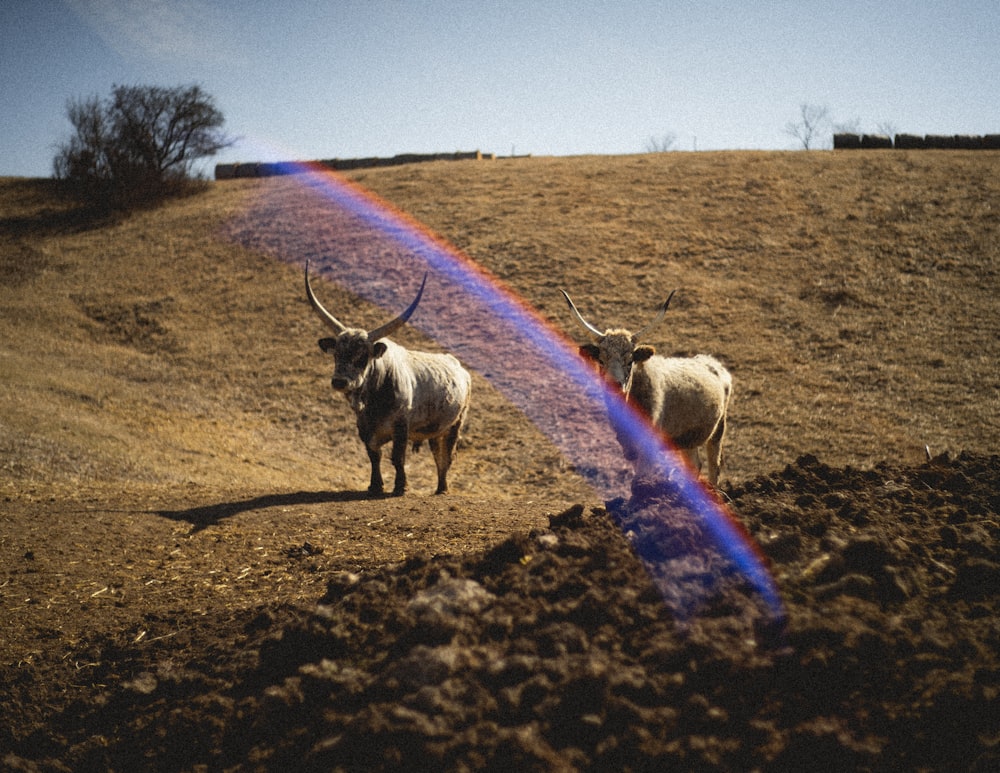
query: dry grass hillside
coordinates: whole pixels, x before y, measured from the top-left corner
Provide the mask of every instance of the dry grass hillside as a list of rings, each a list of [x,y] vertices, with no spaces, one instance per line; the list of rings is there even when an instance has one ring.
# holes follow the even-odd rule
[[[253,248],[253,230],[266,242],[288,220],[245,220],[264,201],[285,206],[284,217],[320,227],[325,213],[303,201],[295,178],[215,182],[207,192],[117,221],[93,221],[64,202],[48,180],[0,179],[0,586],[0,663],[18,690],[19,723],[0,737],[32,749],[31,733],[74,699],[87,700],[112,684],[109,641],[122,657],[155,657],[153,645],[202,652],[206,625],[218,627],[218,653],[239,646],[246,617],[284,602],[308,608],[322,595],[334,570],[366,571],[419,554],[465,555],[546,523],[546,514],[598,499],[554,446],[481,372],[474,373],[474,408],[450,478],[453,494],[433,498],[433,464],[427,451],[410,455],[411,492],[400,499],[366,500],[368,466],[347,405],[328,388],[331,365],[315,344],[325,332],[303,297],[301,255],[286,254],[284,263]],[[851,153],[696,153],[435,163],[353,172],[350,177],[450,241],[571,338],[581,340],[558,292],[567,288],[585,315],[599,325],[642,327],[671,289],[679,289],[666,320],[649,338],[661,352],[711,352],[727,363],[736,382],[722,483],[728,494],[811,453],[833,468],[920,463],[929,450],[994,454],[1000,449],[1000,153],[874,151]],[[377,309],[329,282],[317,282],[317,293],[350,324],[374,325],[399,309]],[[393,336],[409,346],[439,347],[412,327]],[[363,238],[348,245],[359,261],[369,260]],[[243,240],[227,238],[238,220]]]
[[[1000,432],[1000,378],[997,371],[1000,196],[997,154],[852,153],[678,153],[619,158],[541,159],[474,165],[460,176],[438,166],[358,173],[358,180],[445,236],[507,282],[573,336],[578,332],[567,318],[557,288],[566,287],[591,318],[602,325],[642,326],[671,289],[680,288],[668,322],[653,335],[662,351],[713,351],[730,365],[736,379],[728,473],[737,480],[777,468],[806,451],[835,464],[869,465],[876,461],[920,459],[924,450],[997,449]]]
[[[730,481],[770,471],[809,451],[834,464],[870,465],[879,460],[910,460],[948,449],[996,449],[1000,426],[996,363],[999,186],[995,153],[747,153],[680,154],[431,164],[354,173],[355,179],[451,241],[576,339],[557,290],[565,286],[597,324],[642,326],[668,291],[680,288],[667,322],[653,336],[661,351],[708,351],[722,357],[737,378],[727,461]],[[300,273],[215,238],[223,222],[249,206],[260,190],[295,186],[288,178],[217,183],[210,192],[119,223],[88,227],[64,212],[41,181],[5,181],[2,190],[4,372],[3,449],[12,480],[84,485],[100,480],[271,488],[362,487],[366,462],[349,428],[350,416],[326,390],[327,363],[314,346],[321,329],[302,300]],[[505,443],[502,432],[478,437],[472,420],[465,466],[476,468]],[[533,472],[485,470],[475,485],[525,493]],[[477,383],[477,414],[494,411],[488,385]],[[527,463],[550,469],[559,463],[542,451]],[[381,319],[389,312],[372,308],[358,322]]]
[[[650,341],[664,351],[708,351],[731,368],[736,382],[723,480],[734,482],[781,468],[806,452],[834,465],[869,466],[881,460],[912,461],[947,450],[995,451],[1000,445],[998,270],[1000,263],[1000,156],[994,153],[870,152],[862,153],[711,153],[440,163],[355,172],[354,179],[455,244],[573,338],[580,340],[557,291],[564,286],[596,324],[641,327],[670,290],[679,288],[669,315]],[[0,342],[0,467],[5,495],[136,501],[171,511],[295,492],[359,492],[367,485],[367,465],[348,407],[328,389],[329,363],[314,343],[325,332],[303,299],[300,270],[234,244],[220,234],[262,200],[299,202],[294,178],[217,182],[207,193],[117,222],[91,222],[59,199],[46,180],[5,180],[0,187]],[[462,503],[520,500],[555,508],[589,497],[587,488],[539,432],[477,373],[474,408],[451,482]],[[351,324],[376,324],[389,314],[320,283],[328,305],[349,311]],[[411,457],[414,496],[423,497],[434,483],[430,456]],[[411,504],[357,504],[376,521],[384,508],[424,507],[453,514],[443,500],[422,497]],[[506,533],[518,517],[486,518],[488,536]],[[325,212],[293,209],[293,217],[322,226]],[[436,347],[409,328],[396,336],[407,344]],[[257,230],[265,236],[282,223],[260,222]],[[388,555],[367,545],[374,561]]]

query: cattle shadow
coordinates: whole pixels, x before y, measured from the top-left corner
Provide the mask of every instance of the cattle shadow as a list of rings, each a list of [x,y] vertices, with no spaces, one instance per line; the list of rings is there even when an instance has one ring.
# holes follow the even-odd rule
[[[156,514],[167,519],[189,523],[193,526],[192,533],[196,532],[237,515],[251,511],[288,506],[363,501],[371,498],[367,491],[320,491],[316,492],[301,491],[289,493],[263,495],[247,499],[224,502],[177,510],[157,510]]]

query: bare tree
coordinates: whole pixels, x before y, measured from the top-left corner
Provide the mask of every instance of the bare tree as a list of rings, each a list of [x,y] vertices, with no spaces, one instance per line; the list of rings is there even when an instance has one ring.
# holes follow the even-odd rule
[[[822,135],[828,132],[831,124],[829,107],[823,106],[811,105],[803,103],[800,107],[800,121],[786,123],[785,132],[797,140],[806,151],[816,147]]]
[[[677,139],[676,132],[669,132],[659,137],[651,136],[648,140],[645,147],[646,152],[651,153],[664,152],[671,151]]]
[[[890,137],[894,137],[898,132],[896,124],[891,121],[882,121],[877,124],[877,131],[881,134]]]
[[[860,118],[856,117],[848,120],[833,123],[833,130],[838,133],[857,134],[861,134],[862,132],[861,127],[862,123]]]
[[[173,88],[138,86],[114,86],[110,98],[102,101],[96,97],[69,101],[66,114],[76,133],[59,148],[53,163],[54,177],[70,181],[84,197],[95,203],[118,209],[127,208],[143,201],[155,200],[184,189],[191,180],[193,165],[198,159],[212,155],[234,143],[220,130],[225,119],[210,97],[197,85]]]

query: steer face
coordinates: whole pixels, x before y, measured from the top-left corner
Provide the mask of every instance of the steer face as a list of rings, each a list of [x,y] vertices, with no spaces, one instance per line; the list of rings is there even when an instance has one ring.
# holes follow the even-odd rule
[[[318,315],[337,335],[333,338],[320,338],[319,345],[322,350],[333,355],[335,360],[335,368],[331,383],[334,390],[347,394],[359,389],[365,378],[370,364],[384,354],[387,346],[379,340],[384,338],[406,323],[419,304],[426,281],[426,274],[415,299],[402,314],[389,322],[369,332],[359,329],[346,327],[324,308],[313,293],[309,279],[307,262],[305,273],[305,286],[307,298]]]
[[[587,344],[580,347],[580,353],[597,364],[605,378],[613,382],[626,393],[629,389],[633,366],[646,360],[654,354],[656,350],[650,345],[636,345],[636,337],[627,330],[608,330],[593,344]]]
[[[646,327],[634,334],[624,329],[609,329],[603,332],[584,319],[568,295],[561,291],[575,319],[592,337],[595,343],[583,345],[579,350],[582,355],[596,362],[607,379],[614,382],[625,392],[629,391],[633,366],[647,360],[655,354],[655,349],[651,346],[638,344],[640,337],[658,324],[666,313],[674,293],[672,292],[661,306],[655,319]]]
[[[319,346],[325,352],[333,355],[335,363],[331,384],[333,389],[342,393],[350,393],[359,389],[366,376],[370,364],[386,351],[386,345],[380,341],[372,342],[365,331],[356,329],[347,329],[335,338],[324,338],[319,340]]]

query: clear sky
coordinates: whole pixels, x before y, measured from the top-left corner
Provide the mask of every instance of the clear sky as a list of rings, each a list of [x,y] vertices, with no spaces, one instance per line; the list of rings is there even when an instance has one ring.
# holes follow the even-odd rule
[[[652,137],[675,136],[674,150],[789,149],[797,143],[785,130],[804,103],[828,107],[833,120],[873,132],[883,125],[910,134],[1000,134],[1000,0],[756,0],[749,2],[666,0],[280,0],[0,0],[0,175],[49,176],[56,146],[72,134],[65,107],[69,98],[108,96],[113,85],[202,86],[226,117],[225,131],[243,139],[210,162],[303,160],[459,150],[542,155],[643,153]]]

